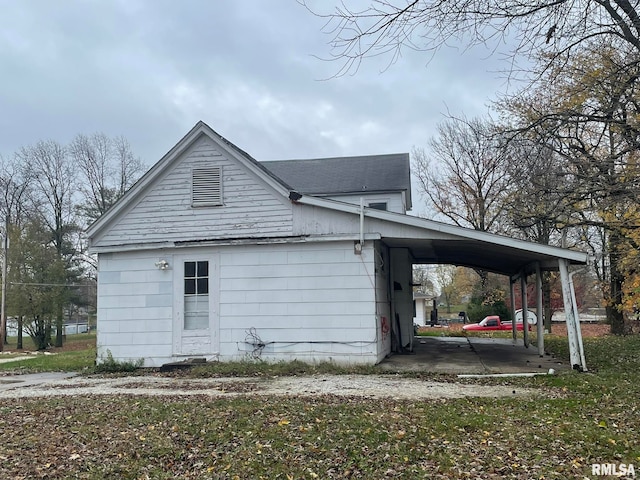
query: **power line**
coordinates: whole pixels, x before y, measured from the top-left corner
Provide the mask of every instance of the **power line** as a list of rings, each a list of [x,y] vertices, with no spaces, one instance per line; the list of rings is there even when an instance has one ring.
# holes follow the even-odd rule
[[[8,282],[8,285],[13,285],[36,286],[58,286],[81,287],[92,287],[96,285],[86,284],[68,284],[46,283],[28,283],[12,282]]]

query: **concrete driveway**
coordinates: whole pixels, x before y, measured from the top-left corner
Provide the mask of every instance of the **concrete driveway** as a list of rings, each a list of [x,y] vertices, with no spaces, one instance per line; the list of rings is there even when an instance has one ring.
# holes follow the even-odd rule
[[[382,370],[393,370],[416,371],[452,374],[500,374],[523,373],[547,373],[551,368],[557,371],[569,369],[569,363],[564,364],[557,359],[549,355],[539,356],[536,345],[525,348],[520,338],[515,346],[511,339],[484,338],[478,337],[414,337],[413,353],[401,354],[395,354],[384,360],[379,366]]]

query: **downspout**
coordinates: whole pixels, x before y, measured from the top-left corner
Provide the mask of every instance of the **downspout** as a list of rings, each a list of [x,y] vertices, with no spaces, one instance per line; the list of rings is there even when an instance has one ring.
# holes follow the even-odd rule
[[[363,197],[360,197],[360,236],[359,236],[361,248],[361,251],[364,245],[364,201]]]

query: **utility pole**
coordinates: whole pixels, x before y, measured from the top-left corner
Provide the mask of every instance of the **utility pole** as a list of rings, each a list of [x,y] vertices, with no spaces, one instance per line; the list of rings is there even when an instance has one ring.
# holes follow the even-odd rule
[[[3,244],[2,279],[0,301],[0,351],[3,351],[6,340],[6,300],[7,278],[7,273],[9,238],[9,218],[7,214],[5,221]]]

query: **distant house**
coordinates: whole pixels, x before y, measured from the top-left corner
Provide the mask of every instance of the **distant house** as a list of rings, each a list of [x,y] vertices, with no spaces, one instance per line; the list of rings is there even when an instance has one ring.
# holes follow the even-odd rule
[[[88,229],[91,250],[98,255],[98,301],[97,322],[99,362],[110,352],[116,360],[144,359],[144,366],[154,366],[195,356],[213,360],[235,360],[250,357],[272,361],[293,359],[347,363],[374,364],[411,344],[413,328],[413,305],[411,267],[413,263],[457,263],[475,265],[490,261],[494,271],[521,269],[535,261],[545,266],[559,260],[583,262],[583,254],[487,234],[405,215],[412,205],[408,154],[271,162],[260,163],[200,121],[112,208]],[[470,255],[473,249],[483,255]]]

